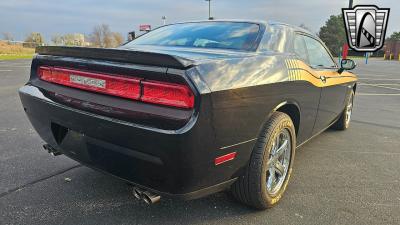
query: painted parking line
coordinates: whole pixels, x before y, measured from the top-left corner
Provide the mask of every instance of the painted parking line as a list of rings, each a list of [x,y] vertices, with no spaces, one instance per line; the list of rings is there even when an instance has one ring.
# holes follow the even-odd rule
[[[391,84],[385,83],[381,83],[375,84],[374,82],[374,85],[389,86],[400,86],[400,84],[395,84],[397,83]],[[363,85],[367,83],[365,83],[360,83],[357,85]]]
[[[0,69],[0,72],[12,72],[12,70],[4,70]]]
[[[391,64],[389,63],[395,64],[399,62],[400,61],[396,61],[398,60],[396,59],[392,60],[373,60],[372,62],[372,60],[368,62],[379,63],[386,63]]]
[[[356,93],[357,96],[400,96],[400,93]]]
[[[390,76],[388,77],[395,75],[394,73],[392,74],[373,74],[373,72],[369,73],[358,73],[356,74],[360,77],[368,77],[366,78],[371,77],[371,78],[378,77],[383,77]]]
[[[392,81],[399,80],[400,82],[400,78],[375,78],[377,79],[373,78],[359,78],[359,80],[384,80],[382,81],[386,80],[390,81],[388,80]]]
[[[28,65],[0,65],[0,68],[29,68],[32,66]]]
[[[397,90],[400,91],[400,88],[389,87],[377,85],[373,84],[361,83],[359,83],[366,86],[370,86],[382,88],[393,90]]]

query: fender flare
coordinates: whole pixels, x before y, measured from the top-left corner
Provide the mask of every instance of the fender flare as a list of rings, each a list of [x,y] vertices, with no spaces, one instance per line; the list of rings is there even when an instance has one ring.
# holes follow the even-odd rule
[[[276,105],[266,116],[263,121],[264,122],[260,125],[258,133],[260,133],[265,123],[271,118],[272,114],[276,112],[281,108],[286,105],[294,105],[297,109],[299,113],[299,117],[298,126],[296,130],[296,132],[298,132],[300,130],[301,114],[301,108],[299,104],[295,101],[292,99],[288,99],[286,100],[281,102],[277,104]],[[296,133],[296,137],[298,134],[298,133]],[[295,121],[292,122],[295,123]]]

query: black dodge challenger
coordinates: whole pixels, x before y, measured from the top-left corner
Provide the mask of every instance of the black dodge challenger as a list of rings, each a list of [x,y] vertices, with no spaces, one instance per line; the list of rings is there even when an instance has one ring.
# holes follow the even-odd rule
[[[296,148],[329,127],[344,131],[349,125],[357,79],[355,75],[346,71],[355,68],[353,60],[342,60],[340,67],[336,64],[329,51],[319,38],[307,31],[300,28],[276,22],[252,21],[200,21],[174,24],[158,28],[114,49],[67,47],[39,47],[32,63],[29,82],[19,90],[23,107],[33,126],[45,142],[44,148],[54,155],[63,154],[85,165],[131,182],[136,197],[150,203],[158,201],[161,195],[192,199],[229,189],[234,197],[243,203],[259,209],[265,209],[277,203],[285,191],[292,171]]]

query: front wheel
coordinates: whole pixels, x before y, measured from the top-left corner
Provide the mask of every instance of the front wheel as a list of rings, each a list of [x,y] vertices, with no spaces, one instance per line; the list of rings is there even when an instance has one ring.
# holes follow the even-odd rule
[[[351,92],[346,102],[346,106],[344,110],[337,121],[331,127],[337,130],[346,130],[349,126],[350,124],[353,107],[354,97],[354,91],[351,91]]]
[[[269,120],[264,126],[258,138],[252,153],[251,158],[247,167],[245,174],[238,179],[231,187],[231,191],[234,197],[239,201],[250,206],[260,209],[265,209],[274,206],[282,197],[286,189],[292,170],[293,162],[295,153],[296,141],[295,131],[293,123],[291,119],[287,114],[279,112],[275,112]]]

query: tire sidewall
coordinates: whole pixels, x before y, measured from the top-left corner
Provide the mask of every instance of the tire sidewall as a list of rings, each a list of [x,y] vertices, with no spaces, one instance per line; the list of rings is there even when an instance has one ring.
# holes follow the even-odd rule
[[[296,143],[296,137],[293,123],[290,118],[290,117],[284,114],[283,118],[272,128],[272,132],[267,137],[267,141],[264,150],[262,170],[261,177],[261,193],[264,200],[267,204],[267,207],[271,207],[279,201],[282,197],[287,187],[292,171],[295,153]],[[266,182],[267,164],[269,160],[269,157],[272,145],[275,139],[280,133],[284,129],[288,129],[291,141],[291,155],[289,164],[289,168],[287,174],[280,190],[276,194],[270,195],[267,191]]]
[[[344,113],[343,112],[344,118],[344,127],[345,129],[349,128],[351,120],[347,123],[347,117],[346,113],[348,109],[348,105],[351,100],[352,104],[352,109],[351,109],[353,112],[354,104],[354,91],[351,91],[351,92],[346,102],[346,105]],[[351,114],[353,113],[352,111]]]

